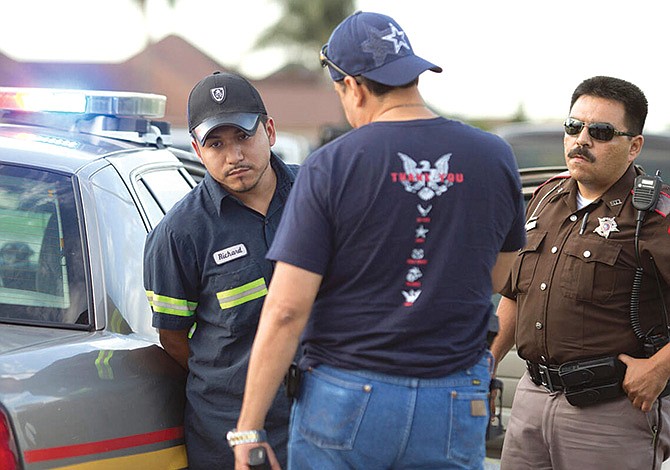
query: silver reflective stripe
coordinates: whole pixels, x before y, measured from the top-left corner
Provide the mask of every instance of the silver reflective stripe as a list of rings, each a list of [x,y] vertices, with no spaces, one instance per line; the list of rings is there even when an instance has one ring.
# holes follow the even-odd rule
[[[265,296],[267,293],[267,287],[264,278],[260,278],[253,281],[233,289],[228,290],[217,293],[218,300],[222,309],[228,309]]]

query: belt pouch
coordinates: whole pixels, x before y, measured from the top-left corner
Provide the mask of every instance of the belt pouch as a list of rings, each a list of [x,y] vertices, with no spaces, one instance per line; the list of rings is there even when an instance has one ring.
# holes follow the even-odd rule
[[[567,400],[572,406],[583,407],[610,400],[618,397],[622,395],[622,391],[619,380],[609,383],[578,390],[571,390],[567,389],[564,393]]]
[[[606,384],[614,380],[618,381],[624,376],[625,370],[625,366],[614,355],[605,357],[587,360],[580,360],[563,363],[559,368],[558,373],[564,386],[568,388],[580,387],[581,388],[595,384]]]

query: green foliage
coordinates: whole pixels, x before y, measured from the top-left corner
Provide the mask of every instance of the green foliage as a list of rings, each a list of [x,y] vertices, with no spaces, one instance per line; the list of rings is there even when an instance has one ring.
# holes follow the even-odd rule
[[[327,42],[333,29],[345,18],[354,12],[354,0],[273,0],[282,7],[282,16],[275,24],[263,32],[256,42],[255,47],[260,49],[272,46],[278,46],[294,52],[299,56],[306,50],[310,51],[312,57],[316,54],[323,44]],[[304,64],[313,67],[319,63],[313,60]]]

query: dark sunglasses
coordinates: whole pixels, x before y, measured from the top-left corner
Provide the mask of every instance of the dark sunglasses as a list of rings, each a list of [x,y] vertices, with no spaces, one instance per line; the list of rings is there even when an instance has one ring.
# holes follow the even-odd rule
[[[601,123],[599,122],[587,124],[579,120],[572,118],[568,118],[564,123],[564,129],[566,134],[572,136],[579,135],[585,126],[588,128],[589,135],[594,139],[601,141],[610,141],[616,136],[626,136],[633,137],[637,135],[617,130],[609,123]]]
[[[334,63],[334,62],[327,57],[327,50],[328,44],[324,44],[321,49],[319,57],[320,57],[320,62],[322,67],[324,68],[327,66],[331,67],[339,73],[345,76],[353,76],[345,71]]]

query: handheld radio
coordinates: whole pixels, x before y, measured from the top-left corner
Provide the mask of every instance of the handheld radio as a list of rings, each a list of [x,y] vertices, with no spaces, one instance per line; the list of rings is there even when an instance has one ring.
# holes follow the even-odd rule
[[[634,192],[632,200],[633,206],[639,211],[647,212],[655,208],[658,201],[663,183],[658,171],[656,175],[648,175],[644,174],[636,177],[634,185]]]
[[[630,310],[631,324],[636,335],[643,344],[645,354],[649,357],[668,343],[667,313],[663,303],[663,330],[661,334],[649,332],[643,332],[639,320],[639,309],[640,291],[643,274],[643,269],[641,265],[639,249],[639,239],[642,223],[647,213],[656,207],[663,183],[658,170],[655,175],[648,175],[644,174],[637,176],[635,180],[632,201],[633,207],[638,210],[634,242],[635,246],[635,254],[637,262],[631,295]],[[651,261],[656,275],[658,277],[652,257]],[[663,300],[663,294],[659,286],[659,293]]]

